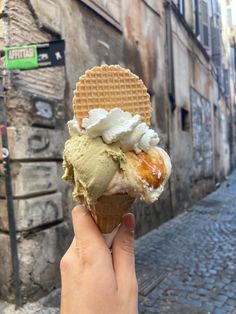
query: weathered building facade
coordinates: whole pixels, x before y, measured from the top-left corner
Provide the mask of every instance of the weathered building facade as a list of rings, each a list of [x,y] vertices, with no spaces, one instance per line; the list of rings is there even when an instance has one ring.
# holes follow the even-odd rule
[[[60,178],[62,173],[61,162],[64,142],[68,135],[65,122],[72,117],[72,106],[73,90],[78,79],[87,69],[103,63],[120,65],[129,68],[143,80],[150,94],[153,110],[152,125],[159,133],[162,145],[169,151],[173,165],[173,172],[168,186],[158,202],[150,206],[137,201],[133,208],[137,218],[137,236],[141,235],[181,212],[215,188],[215,184],[224,179],[235,165],[236,118],[235,109],[235,28],[226,21],[225,16],[230,10],[230,1],[220,4],[216,1],[197,0],[193,1],[129,0],[118,1],[90,0],[1,0],[0,5],[0,47],[55,40],[61,38],[66,41],[66,66],[21,72],[13,71],[5,75],[6,101],[15,215],[18,241],[18,251],[20,266],[21,292],[25,299],[36,299],[59,285],[58,262],[71,240],[70,211],[72,207],[71,196],[71,187],[63,183]],[[0,185],[0,294],[3,299],[13,299],[13,291],[9,231],[7,217],[6,194],[4,190],[4,179]]]

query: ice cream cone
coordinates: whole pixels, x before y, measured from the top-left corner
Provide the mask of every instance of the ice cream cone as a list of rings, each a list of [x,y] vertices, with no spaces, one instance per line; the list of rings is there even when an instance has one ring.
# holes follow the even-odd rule
[[[87,71],[78,81],[74,95],[73,104],[75,117],[81,128],[82,126],[82,120],[88,116],[91,109],[102,108],[108,110],[108,111],[116,107],[129,112],[133,115],[140,114],[142,121],[150,125],[151,110],[150,97],[144,84],[136,75],[118,65],[101,65],[103,66],[93,68]],[[96,204],[91,210],[91,214],[103,234],[112,233],[112,230],[120,224],[122,216],[126,213],[133,203],[134,199],[127,194],[117,194],[108,196],[104,195],[98,199]]]
[[[99,198],[95,206],[91,210],[91,214],[96,223],[103,234],[107,234],[110,233],[121,223],[122,217],[129,209],[134,201],[134,198],[132,198],[126,194],[116,194],[114,195],[110,195],[108,196],[104,195]]]
[[[153,155],[149,148],[151,141],[153,146],[157,145],[159,138],[146,130],[150,124],[151,113],[152,109],[150,101],[150,97],[144,84],[139,77],[118,65],[104,65],[90,69],[81,77],[76,85],[73,101],[74,117],[72,121],[73,127],[80,135],[68,140],[65,146],[63,164],[65,172],[64,179],[74,184],[73,198],[80,200],[89,206],[92,217],[105,237],[106,243],[110,246],[123,216],[130,208],[136,197],[151,203],[157,200],[170,173],[171,165],[167,157],[159,151]],[[133,137],[120,137],[119,141],[113,141],[114,130],[107,134],[107,138],[103,137],[102,133],[89,133],[88,122],[93,126],[103,129],[104,126],[97,121],[98,111],[112,114],[117,109],[130,116],[130,130],[124,126],[125,120],[121,121],[121,125],[118,134],[127,135],[132,131]],[[135,146],[140,139],[140,146]],[[115,116],[113,115],[114,124],[116,124]]]

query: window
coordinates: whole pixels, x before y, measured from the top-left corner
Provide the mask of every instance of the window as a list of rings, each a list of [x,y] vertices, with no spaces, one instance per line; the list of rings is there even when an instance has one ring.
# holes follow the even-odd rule
[[[212,131],[213,123],[211,115],[211,105],[209,101],[205,99],[197,92],[193,89],[191,89],[191,102],[192,108],[191,113],[192,123],[191,128],[192,126],[193,161],[192,174],[194,180],[198,180],[202,178],[212,176],[213,174],[213,145],[212,138],[213,136]]]
[[[190,124],[189,121],[189,111],[182,107],[181,108],[181,112],[180,110],[181,118],[181,129],[184,131],[189,131]]]
[[[181,14],[184,15],[185,9],[185,7],[184,0],[177,0],[177,6]]]
[[[201,0],[201,25],[200,38],[202,43],[205,48],[209,48],[209,24],[208,7],[208,3],[203,0]]]
[[[194,31],[197,37],[198,36],[199,36],[200,31],[199,30],[199,0],[193,0],[193,6],[194,22]]]
[[[197,37],[200,41],[204,47],[204,48],[208,50],[210,46],[210,40],[209,42],[210,37],[209,18],[209,14],[208,1],[206,0],[193,0],[194,16],[194,31]]]

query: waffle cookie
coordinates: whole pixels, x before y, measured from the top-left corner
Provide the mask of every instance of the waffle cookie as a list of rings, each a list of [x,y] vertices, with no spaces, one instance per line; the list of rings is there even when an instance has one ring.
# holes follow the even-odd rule
[[[149,125],[150,125],[151,110],[150,97],[145,86],[141,80],[127,69],[124,69],[118,65],[103,65],[100,67],[95,67],[88,71],[83,75],[80,78],[76,86],[73,99],[74,115],[80,126],[82,126],[82,119],[88,117],[88,114],[91,109],[102,108],[109,111],[113,108],[119,108],[132,114],[133,115],[140,114],[142,121]]]

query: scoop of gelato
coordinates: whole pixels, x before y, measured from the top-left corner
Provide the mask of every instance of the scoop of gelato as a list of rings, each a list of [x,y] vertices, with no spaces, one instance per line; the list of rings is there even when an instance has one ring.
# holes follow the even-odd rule
[[[99,197],[101,197],[106,190],[110,182],[120,167],[120,162],[125,159],[125,155],[121,150],[118,144],[114,143],[109,145],[105,144],[101,138],[99,137],[93,139],[87,135],[82,135],[72,136],[65,144],[63,166],[64,172],[63,179],[70,182],[74,185],[73,196],[73,200],[78,200],[87,204],[90,205],[95,203]]]

